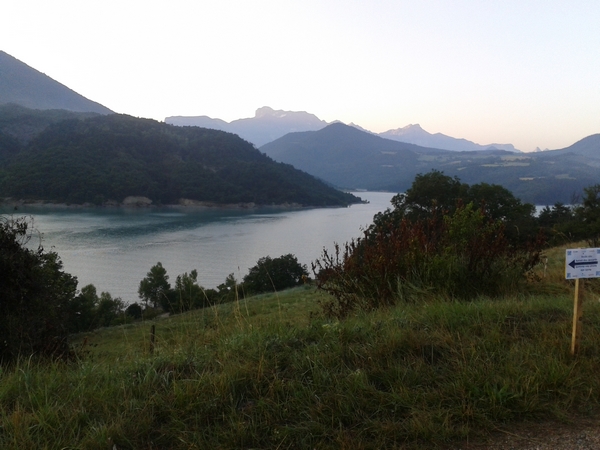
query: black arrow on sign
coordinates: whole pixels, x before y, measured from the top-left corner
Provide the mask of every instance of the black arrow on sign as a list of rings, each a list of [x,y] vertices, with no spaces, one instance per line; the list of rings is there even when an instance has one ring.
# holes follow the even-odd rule
[[[571,266],[572,268],[576,268],[577,266],[590,265],[598,265],[598,260],[586,261],[577,262],[574,260],[567,265]]]

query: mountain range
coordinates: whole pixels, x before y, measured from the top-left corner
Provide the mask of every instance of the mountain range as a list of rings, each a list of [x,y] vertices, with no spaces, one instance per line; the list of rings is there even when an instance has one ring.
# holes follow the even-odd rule
[[[317,131],[331,124],[310,113],[302,111],[293,111],[275,110],[267,106],[256,109],[255,117],[239,119],[230,122],[205,116],[173,116],[165,118],[166,123],[181,126],[198,126],[231,132],[260,147],[289,133],[308,131]],[[480,145],[465,139],[454,138],[440,133],[430,134],[417,124],[411,125],[377,134],[381,137],[388,139],[426,147],[457,151],[504,150],[514,152],[520,152],[511,144],[496,144]],[[355,124],[350,125],[362,131],[378,135]]]

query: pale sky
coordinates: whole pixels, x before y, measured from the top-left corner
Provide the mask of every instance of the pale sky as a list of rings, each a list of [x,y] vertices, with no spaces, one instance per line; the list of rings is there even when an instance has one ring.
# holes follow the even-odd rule
[[[252,116],[258,107],[310,112],[327,121],[339,120],[379,132],[419,123],[425,130],[465,138],[481,144],[510,143],[524,151],[561,148],[600,131],[600,0],[569,0],[287,0],[22,0],[3,2],[0,14],[0,49],[94,101],[120,113],[160,120],[172,115],[204,115],[229,121]]]

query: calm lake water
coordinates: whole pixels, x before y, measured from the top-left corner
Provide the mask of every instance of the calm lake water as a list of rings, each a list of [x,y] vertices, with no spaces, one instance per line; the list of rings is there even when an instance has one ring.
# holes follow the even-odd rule
[[[166,269],[173,285],[177,275],[197,269],[200,285],[211,289],[222,283],[231,272],[240,281],[260,257],[269,256],[274,258],[289,253],[296,255],[300,263],[308,265],[321,255],[323,248],[332,249],[334,242],[343,243],[361,235],[361,229],[369,225],[376,213],[389,207],[393,193],[361,192],[356,194],[371,203],[354,205],[347,208],[328,208],[297,210],[264,209],[248,211],[215,209],[203,210],[172,208],[146,209],[101,209],[19,208],[18,215],[33,215],[35,228],[41,232],[44,249],[56,251],[63,261],[65,271],[77,277],[79,288],[91,283],[95,285],[98,292],[105,291],[129,303],[138,301],[137,289],[140,281],[154,264],[160,261]]]

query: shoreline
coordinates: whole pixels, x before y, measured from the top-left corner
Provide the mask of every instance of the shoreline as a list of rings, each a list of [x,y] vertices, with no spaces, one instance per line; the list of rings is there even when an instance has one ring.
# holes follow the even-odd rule
[[[20,208],[49,209],[64,209],[68,210],[85,209],[130,209],[134,210],[155,209],[163,208],[168,209],[201,210],[214,210],[218,209],[227,210],[252,210],[265,208],[284,209],[338,208],[352,206],[350,205],[330,205],[326,206],[306,205],[295,203],[271,204],[257,204],[253,202],[227,203],[220,203],[187,199],[180,199],[178,204],[154,204],[150,199],[144,198],[138,198],[132,199],[128,197],[123,202],[109,201],[100,205],[92,203],[75,204],[65,203],[57,203],[41,200],[30,200],[6,198],[0,199],[0,208],[12,209],[17,212]]]

